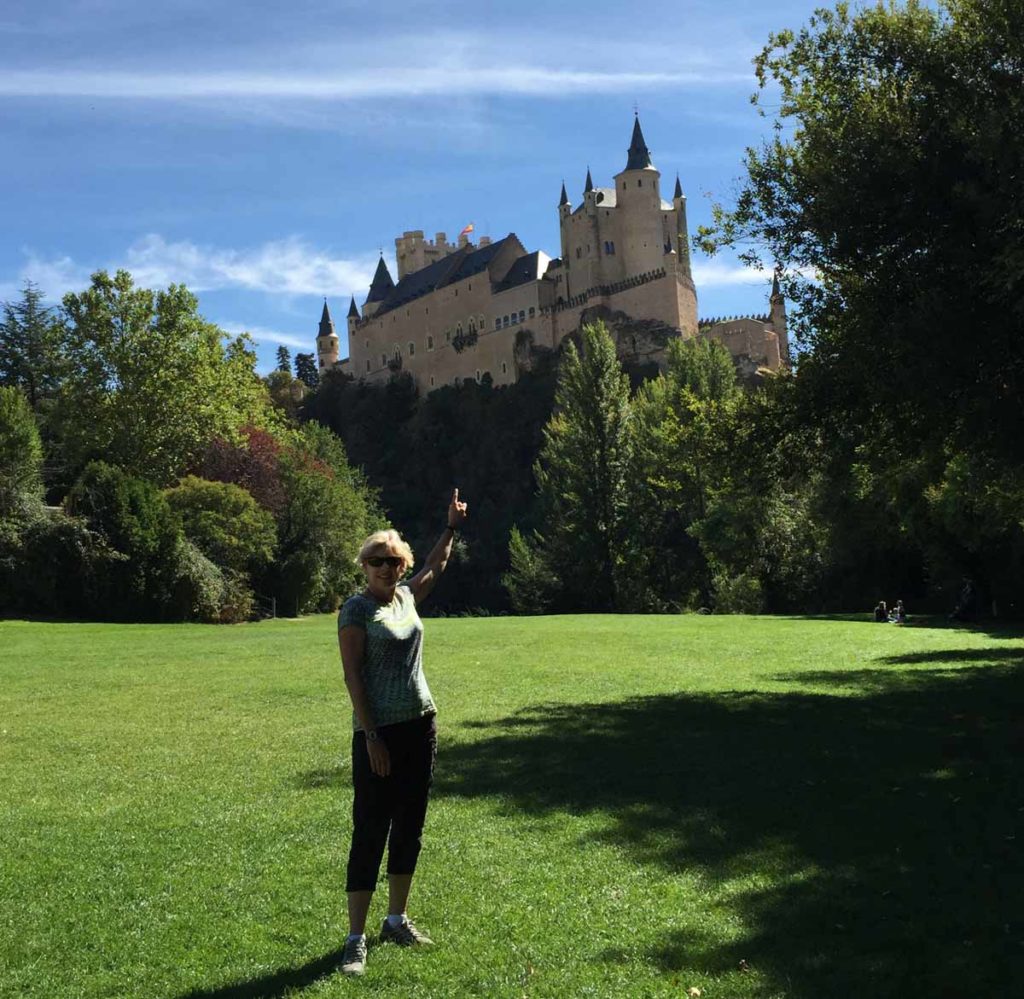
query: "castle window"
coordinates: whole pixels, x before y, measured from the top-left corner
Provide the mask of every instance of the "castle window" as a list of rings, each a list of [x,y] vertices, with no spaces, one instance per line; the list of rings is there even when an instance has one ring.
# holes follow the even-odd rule
[[[472,285],[473,284],[469,283],[467,289],[467,290],[471,291],[472,287]]]
[[[461,322],[457,324],[456,331],[456,335],[457,335],[461,336],[463,332],[463,328]]]
[[[534,318],[535,314],[535,307],[531,306],[529,309],[529,316],[531,319]]]
[[[502,317],[502,323],[503,327],[507,327],[509,324],[509,317],[510,316],[506,315]]]
[[[368,373],[371,369],[371,364],[370,360],[366,360],[366,369]]]
[[[458,297],[458,289],[456,288],[454,292],[454,297]]]
[[[577,247],[576,250],[576,256],[578,260],[579,258],[580,260],[582,251],[581,247]]]
[[[642,180],[638,179],[638,187],[641,187],[642,185]]]
[[[609,241],[609,249],[608,251],[610,255],[615,255],[615,246],[614,241]]]
[[[519,322],[521,322],[525,321],[526,315],[524,310],[520,310],[519,315]]]
[[[324,367],[324,361],[321,359],[320,358],[319,365],[321,368]]]
[[[409,351],[409,357],[414,356],[415,352],[415,346],[414,342],[410,341],[408,345]]]
[[[427,347],[428,351],[432,351],[434,348],[433,336],[428,335],[427,340]]]
[[[445,342],[450,344],[451,336],[451,328],[445,330]]]
[[[499,317],[495,317],[495,329],[500,329],[501,327],[501,318]]]
[[[387,365],[387,358],[386,354],[382,354],[381,357],[382,358],[381,362],[381,366],[384,367]]]
[[[475,318],[471,317],[468,321],[468,329],[469,333],[474,333],[476,330]]]
[[[434,376],[430,376],[430,386],[433,387],[435,383],[435,381]]]
[[[480,382],[481,378],[481,372],[478,368],[475,373],[475,378],[478,383]]]
[[[370,346],[370,342],[367,338],[364,342],[364,347],[368,350]]]
[[[503,375],[508,373],[507,372],[507,367],[506,362],[502,362],[501,368],[502,372]]]

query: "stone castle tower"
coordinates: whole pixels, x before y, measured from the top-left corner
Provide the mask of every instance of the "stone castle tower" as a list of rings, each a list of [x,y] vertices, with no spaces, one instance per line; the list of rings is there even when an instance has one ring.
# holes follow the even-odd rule
[[[317,341],[320,369],[332,367],[370,381],[385,380],[400,369],[410,372],[423,392],[455,381],[491,379],[496,385],[515,381],[531,349],[553,349],[595,315],[609,317],[615,327],[629,328],[629,351],[636,360],[662,362],[667,337],[703,335],[725,343],[741,369],[779,368],[788,362],[784,301],[774,280],[768,315],[699,322],[690,258],[685,197],[677,175],[672,202],[661,199],[660,178],[636,115],[624,169],[613,177],[613,187],[595,187],[588,168],[582,200],[574,209],[562,183],[558,212],[561,257],[552,259],[541,251],[528,252],[513,232],[494,242],[485,236],[475,246],[464,231],[453,245],[442,231],[430,242],[421,230],[406,231],[396,239],[397,283],[381,255],[361,313],[353,296],[348,313],[348,357],[338,362],[337,340],[326,304]]]

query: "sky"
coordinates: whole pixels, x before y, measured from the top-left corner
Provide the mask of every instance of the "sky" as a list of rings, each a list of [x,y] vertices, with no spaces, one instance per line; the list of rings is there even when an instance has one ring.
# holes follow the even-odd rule
[[[0,23],[0,300],[14,300],[26,279],[36,282],[50,301],[87,286],[93,270],[128,268],[138,284],[156,288],[182,282],[199,296],[201,314],[231,333],[247,331],[256,339],[260,371],[273,368],[277,346],[311,353],[325,296],[346,354],[345,318],[351,293],[362,304],[381,250],[395,277],[394,238],[406,230],[445,231],[453,241],[465,225],[496,239],[514,231],[528,249],[559,255],[557,204],[562,180],[574,205],[580,202],[588,165],[599,187],[625,166],[635,106],[667,200],[678,172],[688,203],[690,231],[709,221],[713,202],[729,203],[740,183],[744,150],[768,137],[770,125],[749,102],[756,87],[751,61],[773,31],[806,23],[814,0],[682,0],[488,3],[406,2],[162,0],[159,4],[105,0],[3,0]],[[700,317],[765,312],[771,275],[744,269],[732,255],[693,256]]]

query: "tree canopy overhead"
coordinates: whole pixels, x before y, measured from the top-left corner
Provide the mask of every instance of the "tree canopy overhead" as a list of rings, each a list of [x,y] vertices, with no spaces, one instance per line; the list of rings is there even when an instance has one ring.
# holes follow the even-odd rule
[[[759,149],[748,149],[745,176],[735,206],[718,210],[715,225],[701,234],[706,248],[752,243],[786,266],[799,308],[798,325],[807,348],[801,369],[821,411],[880,423],[910,438],[975,447],[981,439],[1018,458],[1024,445],[1024,415],[1019,404],[1024,378],[1024,12],[1019,0],[941,0],[937,8],[911,0],[852,11],[846,4],[818,11],[803,29],[775,33],[756,61],[762,110],[774,109],[776,137]],[[814,273],[814,281],[791,276]]]

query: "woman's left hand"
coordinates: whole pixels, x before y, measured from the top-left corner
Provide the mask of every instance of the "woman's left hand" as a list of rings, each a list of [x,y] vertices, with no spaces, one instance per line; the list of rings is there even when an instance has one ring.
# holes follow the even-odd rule
[[[460,502],[458,488],[456,487],[453,492],[448,511],[448,525],[452,527],[459,527],[464,523],[468,516],[467,509],[467,503]]]

